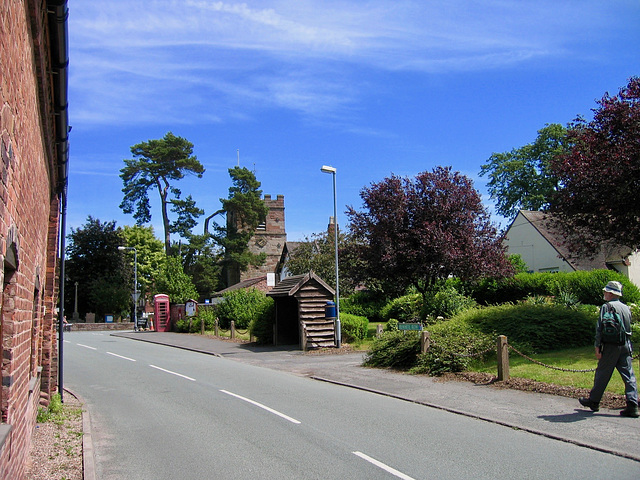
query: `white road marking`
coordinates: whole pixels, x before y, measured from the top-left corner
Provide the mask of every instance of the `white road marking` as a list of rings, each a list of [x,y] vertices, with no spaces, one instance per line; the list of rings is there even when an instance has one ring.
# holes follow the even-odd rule
[[[119,355],[111,352],[107,352],[107,354],[123,359],[134,362],[137,360],[131,358]]]
[[[361,452],[357,451],[352,453],[361,458],[384,470],[393,475],[399,478],[406,480],[414,480],[413,478],[371,457]]]
[[[77,345],[79,346],[93,350],[97,350],[97,348],[82,344],[78,343]]]
[[[152,368],[154,368],[167,373],[181,377],[191,381],[196,381],[195,379],[175,372],[158,367],[154,365],[148,365]]]
[[[222,392],[242,400],[265,410],[291,422],[295,424],[300,424],[301,422],[295,419],[275,410],[260,403],[247,398],[225,390],[219,390]]]

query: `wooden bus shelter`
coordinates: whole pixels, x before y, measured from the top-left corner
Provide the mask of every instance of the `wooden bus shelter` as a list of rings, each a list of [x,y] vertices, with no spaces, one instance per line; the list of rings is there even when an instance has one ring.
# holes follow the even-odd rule
[[[335,346],[335,327],[333,319],[329,320],[325,319],[325,308],[328,301],[333,301],[335,291],[312,271],[307,274],[288,277],[280,281],[267,295],[273,297],[275,302],[276,316],[274,332],[274,344],[299,344],[302,349]]]

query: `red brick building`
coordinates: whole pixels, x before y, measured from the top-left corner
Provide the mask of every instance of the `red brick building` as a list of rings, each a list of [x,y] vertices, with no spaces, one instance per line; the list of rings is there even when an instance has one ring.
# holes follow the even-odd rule
[[[48,404],[50,396],[57,390],[58,366],[57,342],[54,325],[58,300],[59,256],[61,207],[65,197],[68,159],[67,66],[67,0],[4,0],[0,12],[0,255],[2,290],[0,297],[0,356],[2,363],[2,384],[0,391],[0,478],[14,480],[23,479],[39,404]]]

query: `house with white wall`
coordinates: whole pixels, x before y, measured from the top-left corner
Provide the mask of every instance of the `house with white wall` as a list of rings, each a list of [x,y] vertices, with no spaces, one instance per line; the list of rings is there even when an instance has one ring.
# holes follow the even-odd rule
[[[521,210],[508,228],[504,240],[509,255],[518,254],[526,264],[530,272],[569,272],[579,270],[608,269],[615,270],[629,278],[634,284],[640,286],[640,254],[622,246],[605,250],[593,258],[574,258],[563,244],[563,238],[561,234],[553,229],[549,221],[550,215],[544,212]]]

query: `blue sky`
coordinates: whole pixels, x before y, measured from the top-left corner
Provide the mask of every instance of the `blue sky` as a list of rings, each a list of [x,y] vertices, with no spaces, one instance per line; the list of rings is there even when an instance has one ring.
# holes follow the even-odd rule
[[[177,184],[185,196],[190,193],[207,215],[218,210],[230,187],[228,169],[239,164],[255,171],[265,194],[284,195],[288,240],[296,240],[324,230],[333,211],[332,177],[319,171],[323,164],[337,168],[338,222],[345,225],[345,204],[361,208],[360,189],[391,175],[412,176],[440,165],[449,166],[473,179],[488,208],[493,208],[486,192],[486,177],[479,177],[480,166],[495,152],[504,152],[534,141],[537,131],[548,123],[566,124],[579,115],[588,117],[605,91],[615,95],[631,76],[640,74],[640,3],[636,0],[411,1],[395,0],[347,1],[322,0],[276,1],[136,0],[75,0],[69,3],[71,160],[69,186],[68,227],[81,228],[89,215],[104,221],[116,220],[119,226],[134,224],[134,219],[120,210],[122,182],[118,175],[134,144],[163,137],[168,130],[189,140],[206,171],[202,179],[188,178]],[[157,193],[150,191],[154,227],[158,236],[162,233]]]

